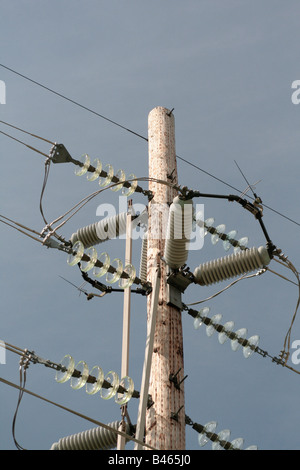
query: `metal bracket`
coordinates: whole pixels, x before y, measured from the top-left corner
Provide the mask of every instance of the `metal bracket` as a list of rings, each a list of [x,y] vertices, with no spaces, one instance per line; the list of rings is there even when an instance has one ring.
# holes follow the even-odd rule
[[[178,422],[178,417],[179,413],[181,410],[182,408],[183,410],[184,405],[182,405],[177,412],[174,413],[173,411],[171,414],[171,419],[172,419]]]
[[[167,283],[167,305],[170,306],[177,308],[178,310],[182,310],[183,306],[181,296],[181,292],[175,287],[174,286]]]
[[[181,381],[178,381],[177,376],[179,373],[181,369],[181,368],[175,373],[177,374],[170,374],[169,377],[170,382],[174,383],[175,388],[178,390],[180,390],[180,386],[188,376],[187,374]]]
[[[73,159],[63,144],[55,144],[50,150],[49,157],[53,163],[64,163],[71,162],[75,161]]]
[[[183,270],[178,271],[170,270],[167,274],[167,305],[172,306],[181,310],[183,309],[182,299],[181,295],[189,285],[193,282],[192,279],[193,275],[187,271]]]
[[[189,268],[182,268],[179,270],[171,270],[171,268],[167,274],[168,277],[167,282],[168,284],[174,286],[179,292],[183,293],[190,284],[194,282],[194,278],[193,274],[189,271]]]

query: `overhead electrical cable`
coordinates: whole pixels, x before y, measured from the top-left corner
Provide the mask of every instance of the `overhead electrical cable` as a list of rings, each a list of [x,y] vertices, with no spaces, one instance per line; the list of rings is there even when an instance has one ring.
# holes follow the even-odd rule
[[[47,241],[50,236],[54,235],[60,238],[55,232],[59,229],[77,213],[92,199],[104,190],[119,184],[122,180],[105,188],[96,191],[80,201],[68,211],[49,224],[46,219],[44,214],[42,202],[49,174],[51,159],[51,151],[50,156],[4,132],[0,131],[4,135],[22,144],[46,157],[45,167],[45,171],[42,189],[40,197],[40,211],[46,226],[41,233],[33,231],[7,218],[0,216],[5,219],[0,221],[6,224],[33,238],[41,243]],[[299,273],[291,262],[283,258],[279,258],[284,261],[280,263],[291,270],[297,279],[296,283],[270,269],[265,267],[255,274],[248,276],[242,276],[217,293],[205,300],[212,298],[218,295],[241,280],[261,274],[267,270],[298,286],[299,290],[299,295],[297,305],[289,328],[284,341],[284,348],[279,359],[271,356],[265,351],[253,345],[250,341],[251,338],[245,342],[243,338],[238,336],[232,337],[234,341],[241,340],[240,344],[243,344],[245,348],[249,348],[265,357],[268,356],[276,363],[286,367],[295,372],[300,373],[286,364],[289,356],[291,333],[292,327],[295,321],[297,312],[300,302],[300,284]],[[246,181],[254,196],[254,204],[251,204],[247,201],[241,199],[246,190],[239,196],[239,200],[235,199],[228,199],[232,201],[234,200],[240,203],[244,201],[248,210],[258,219],[262,226],[268,242],[271,242],[265,229],[261,221],[263,206],[292,222],[300,226],[300,223],[295,221],[262,203],[258,205],[258,199],[251,186],[247,180]],[[11,71],[53,93],[82,108],[139,137],[148,142],[147,138],[118,123],[67,97],[11,69],[0,64],[3,67]],[[29,365],[20,361],[20,386],[18,387],[13,384],[19,391],[18,403],[13,421],[13,438],[18,449],[23,449],[18,443],[15,437],[15,428],[16,418],[20,403],[24,392],[33,394],[25,389],[26,379],[26,369]],[[209,176],[233,189],[238,192],[241,192],[238,189],[212,174],[204,170],[198,166],[179,156],[176,157],[188,164]],[[16,126],[0,121],[2,123],[27,134],[45,141],[54,145],[50,140],[38,136],[29,132],[23,130]],[[211,319],[205,317],[201,319],[208,327],[213,328],[218,327],[217,331],[221,331],[222,325],[213,325],[213,319]],[[26,360],[26,354],[21,354],[21,350],[16,349],[10,344],[7,349],[22,356],[21,359]],[[195,196],[204,197],[211,197],[228,198],[228,196],[199,194]],[[154,181],[154,178],[135,178],[132,180],[128,179],[126,182],[138,180],[149,181]],[[173,185],[169,182],[156,180],[159,182],[180,190],[180,186]],[[33,235],[26,233],[22,228],[41,237],[45,235],[44,240],[37,239]],[[218,273],[220,273],[222,267],[226,264],[223,261],[218,267]],[[192,316],[196,316],[196,312],[186,308]],[[273,252],[278,255],[274,250],[276,247],[270,243]],[[56,223],[60,224],[55,228],[51,227]],[[239,273],[237,269],[233,271],[235,275]],[[252,212],[255,207],[259,212]],[[60,407],[61,406],[47,400],[45,400]],[[187,197],[181,197],[186,202]],[[188,305],[195,305],[203,301]],[[182,265],[180,262],[180,266],[175,267],[179,269]],[[92,171],[90,166],[88,171]],[[72,160],[73,164],[76,161]],[[63,407],[62,408],[69,410],[67,408]],[[16,227],[11,224],[14,223]],[[228,278],[234,276],[227,276]],[[221,275],[220,278],[224,279]],[[7,381],[3,383],[9,383]],[[270,254],[271,257],[271,249]]]
[[[294,312],[291,322],[290,326],[287,332],[284,343],[284,348],[282,352],[283,357],[285,360],[285,364],[287,361],[289,356],[290,350],[291,333],[296,317],[300,303],[300,277],[298,272],[293,264],[292,264],[287,258],[283,261],[286,262],[286,266],[293,272],[297,280],[298,286],[298,298]]]
[[[265,270],[264,268],[256,273],[248,275],[245,274],[233,281],[224,288],[216,293],[202,300],[195,302],[187,304],[185,305],[190,306],[192,306],[197,305],[201,303],[203,303],[214,298],[230,288],[234,285],[238,283],[240,281],[244,279],[248,279],[262,274],[266,271]]]
[[[299,287],[298,283],[295,282],[282,275],[279,273],[278,273],[273,270],[272,270],[268,267],[265,268],[265,269],[273,274],[278,275],[276,276],[280,277],[288,282],[289,282],[298,287]]]
[[[64,225],[90,201],[104,191],[118,185],[118,183],[113,183],[106,187],[95,191],[82,199],[77,203],[70,209],[63,214],[58,217],[48,224],[48,227],[51,227],[55,224],[61,221],[64,217],[69,216],[59,224],[56,228],[52,229],[51,234],[53,234]],[[177,188],[179,187],[170,182],[148,177],[137,177],[131,180],[125,180],[129,182],[132,181],[154,181],[160,184],[166,185],[173,188]]]
[[[152,450],[157,450],[153,447],[143,442],[142,443],[133,437],[121,431],[115,429],[101,422],[76,411],[48,399],[29,390],[0,377],[0,382],[1,382],[18,390],[21,390],[22,392],[44,401],[57,407],[63,410],[75,415],[96,425],[104,428],[109,430],[134,442],[136,442]]]
[[[52,93],[93,114],[133,134],[147,142],[148,142],[148,138],[109,118],[78,102],[74,100],[69,98],[63,94],[58,92],[23,74],[3,64],[0,64],[0,66],[9,71],[25,79],[46,90]],[[210,177],[231,188],[238,192],[243,193],[241,191],[225,181],[191,162],[176,154],[176,157],[191,166],[192,166]],[[267,205],[264,202],[262,205],[266,208],[270,210],[280,216],[299,226],[300,226],[300,223],[285,215]]]
[[[20,224],[18,224],[14,222],[17,226],[17,227],[15,226],[13,224],[6,221],[7,220],[11,220],[1,215],[0,216],[6,220],[1,220],[0,218],[0,222],[13,228],[19,232],[22,233],[27,236],[34,240],[40,242],[38,243],[43,243],[43,240],[35,237],[29,233],[25,232],[26,231],[19,228],[18,227]],[[30,229],[26,229],[28,230],[33,232],[34,233],[38,233]]]
[[[40,83],[14,70],[2,64],[0,64],[0,66],[19,76],[52,93],[64,99],[81,108],[86,110],[103,119],[135,135],[142,139],[147,140],[145,137],[138,133],[105,116],[78,102]]]
[[[2,131],[0,131],[0,133],[19,143],[36,152],[48,158],[48,155],[45,153],[33,147],[18,139]]]
[[[23,396],[26,383],[27,375],[27,369],[29,365],[29,362],[28,357],[27,359],[25,355],[22,355],[20,361],[19,372],[20,378],[20,382],[18,399],[16,409],[13,417],[12,426],[12,433],[14,442],[18,450],[27,450],[21,446],[18,442],[16,438],[16,421],[18,412]]]
[[[12,426],[13,437],[16,447],[20,450],[26,450],[17,441],[15,436],[16,420],[20,404],[24,393],[29,393],[29,394],[42,399],[59,407],[76,414],[90,421],[91,419],[59,405],[33,393],[25,389],[27,369],[31,363],[36,364],[41,364],[56,371],[64,369],[63,365],[52,362],[53,361],[43,359],[27,349],[23,349],[6,342],[0,342],[0,348],[4,348],[5,350],[10,351],[20,356],[19,366],[20,378],[20,385],[18,386],[0,378],[0,381],[9,385],[13,386],[19,390],[19,393],[17,405],[14,415]],[[125,433],[121,434],[127,439],[139,442],[138,440],[131,436],[129,436]],[[105,388],[109,388],[112,384],[105,382],[101,385]],[[138,397],[140,392],[134,391],[132,396]],[[112,430],[109,425],[102,425],[105,429]],[[91,421],[101,426],[102,424],[97,421]],[[78,371],[74,370],[74,375],[78,376]],[[122,387],[120,386],[118,390],[121,394]],[[154,449],[151,446],[145,445],[151,449]],[[93,377],[89,378],[93,380]]]
[[[16,126],[6,122],[7,121],[0,120],[0,123],[4,124],[10,127],[18,130],[31,136],[44,141],[53,145],[55,145],[55,143],[49,140],[35,134],[31,133]]]

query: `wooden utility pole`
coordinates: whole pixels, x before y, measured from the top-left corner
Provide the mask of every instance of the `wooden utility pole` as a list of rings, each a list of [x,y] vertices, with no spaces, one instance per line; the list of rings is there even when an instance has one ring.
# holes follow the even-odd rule
[[[177,194],[175,189],[150,179],[148,188],[153,192],[154,196],[149,205],[148,234],[148,247],[147,278],[151,283],[157,270],[157,260],[160,260],[160,270],[161,274],[158,305],[156,317],[156,327],[153,348],[151,373],[149,387],[149,392],[154,403],[147,413],[146,420],[146,443],[157,449],[169,450],[176,449],[185,449],[185,425],[184,386],[182,382],[179,387],[178,385],[184,374],[183,359],[183,345],[181,311],[175,307],[167,305],[167,266],[161,258],[164,254],[165,240],[167,230],[168,210],[169,205]],[[172,112],[162,107],[158,107],[149,112],[148,123],[149,163],[149,177],[167,182],[178,183],[175,144],[175,124]],[[151,293],[148,297],[148,322],[151,306]],[[175,376],[178,382],[176,385],[170,378]]]

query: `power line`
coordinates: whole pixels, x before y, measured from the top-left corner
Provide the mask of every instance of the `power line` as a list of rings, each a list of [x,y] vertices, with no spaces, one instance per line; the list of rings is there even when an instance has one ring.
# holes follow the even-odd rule
[[[51,144],[51,145],[55,145],[55,143],[49,140],[44,138],[37,135],[24,130],[18,127],[8,123],[6,121],[0,120],[0,124],[1,123],[15,129],[19,130],[19,131],[27,134],[31,136],[44,141]]]
[[[45,89],[50,92],[78,106],[111,123],[145,140],[147,140],[145,137],[138,133],[105,116],[86,106],[85,106],[78,102],[42,84],[41,83],[34,80],[29,77],[22,74],[2,64],[0,64],[0,66],[21,77],[31,82],[40,87]]]
[[[148,142],[148,138],[117,122],[78,102],[70,98],[65,95],[54,90],[49,87],[44,85],[37,81],[1,63],[0,66],[9,71],[52,93],[93,114],[107,121],[116,126],[133,134],[147,142]],[[176,154],[176,158],[195,168],[208,176],[240,193],[243,192],[230,184],[218,177],[200,167],[180,156]],[[280,216],[299,226],[300,226],[300,223],[285,215],[278,211],[263,203],[262,205],[266,208],[270,210]]]
[[[14,137],[2,131],[0,131],[0,133],[19,143],[36,152],[48,158],[49,158],[49,156],[43,152],[42,152],[35,148]]]
[[[24,383],[24,387],[20,387],[20,389],[22,389],[26,386],[25,385]],[[23,389],[22,392],[23,394]],[[18,402],[18,404],[19,404],[19,403]]]
[[[63,410],[75,415],[88,421],[96,425],[104,428],[108,430],[124,437],[134,442],[137,442],[145,447],[149,448],[151,450],[155,450],[153,447],[145,443],[142,443],[133,437],[121,431],[115,429],[99,421],[89,417],[83,414],[69,408],[59,404],[46,398],[31,391],[15,384],[7,380],[0,377],[0,382],[1,382],[18,390],[28,394],[36,398],[38,398]]]
[[[43,243],[43,241],[33,236],[21,229],[16,227],[12,224],[3,220],[0,219],[0,223],[2,223],[13,228],[21,233],[22,233],[27,236],[34,240],[40,242],[38,243]],[[1,215],[0,216],[1,217],[12,222],[18,226],[23,226],[19,224],[6,217],[5,217]],[[34,231],[25,227],[23,227],[30,231],[34,233],[38,233]]]
[[[58,93],[51,89],[42,85],[37,82],[14,71],[13,72],[27,79],[53,93],[92,113],[98,116],[127,131],[132,133],[146,141],[148,141],[148,139],[141,135],[125,127],[110,119],[75,101],[59,93]],[[198,166],[179,156],[177,158],[192,166],[202,172],[213,178],[218,181],[230,187],[236,191],[240,191],[236,188],[227,183],[214,175],[204,170]],[[265,205],[264,206],[283,217],[298,225],[300,225],[299,223],[295,221],[273,209]],[[289,347],[290,333],[290,329],[286,339]],[[19,142],[24,144],[24,143],[13,137],[8,136]],[[23,130],[15,126],[10,126],[21,131]],[[38,137],[33,134],[29,133],[25,131],[26,133],[36,137]],[[27,145],[31,149],[37,151],[34,148]],[[42,194],[45,189],[45,184],[43,187]],[[0,132],[5,135],[9,135],[1,131]],[[47,157],[49,155],[42,154]],[[41,194],[41,202],[42,200],[42,196]],[[23,389],[25,387],[19,387]],[[5,124],[2,120],[1,122]],[[298,308],[299,300],[297,306]],[[294,321],[295,314],[293,319]],[[256,351],[259,352],[260,350]],[[292,368],[289,369],[293,370]]]

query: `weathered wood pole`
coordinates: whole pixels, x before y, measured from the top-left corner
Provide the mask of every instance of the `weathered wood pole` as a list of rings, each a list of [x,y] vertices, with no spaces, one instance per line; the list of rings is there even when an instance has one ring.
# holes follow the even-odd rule
[[[169,207],[177,193],[176,189],[150,179],[148,188],[155,194],[149,205],[147,278],[151,281],[157,267],[157,260],[160,259],[161,276],[152,361],[149,389],[149,393],[152,397],[154,404],[147,412],[146,421],[146,443],[157,449],[169,450],[178,449],[185,449],[185,425],[184,386],[182,382],[178,388],[169,378],[175,375],[179,382],[184,377],[182,323],[180,310],[167,304],[167,266],[161,258],[164,254],[165,241]],[[175,122],[173,113],[164,107],[156,107],[148,114],[149,177],[167,182],[178,183],[175,144]],[[151,293],[148,297],[148,317],[151,306]],[[177,420],[171,417],[179,411]]]

